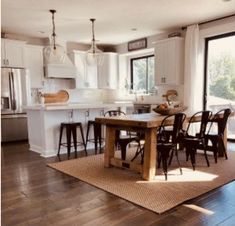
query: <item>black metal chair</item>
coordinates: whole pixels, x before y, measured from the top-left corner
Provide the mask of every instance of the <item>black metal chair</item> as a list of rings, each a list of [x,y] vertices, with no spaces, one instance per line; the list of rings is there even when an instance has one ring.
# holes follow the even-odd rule
[[[127,132],[127,136],[121,136],[121,132],[120,130],[116,130],[115,135],[115,143],[116,147],[119,147],[120,145],[121,153],[121,157],[124,161],[126,158],[126,148],[128,144],[134,141],[135,141],[135,137],[132,137],[128,130]],[[108,117],[126,115],[123,111],[119,110],[110,110],[106,112],[105,112],[104,116],[110,116]]]
[[[167,180],[168,164],[168,160],[175,152],[175,154],[180,171],[182,175],[182,171],[178,157],[178,151],[177,147],[179,135],[182,128],[183,123],[186,117],[187,116],[183,113],[178,113],[176,114],[170,115],[165,117],[162,122],[160,127],[158,128],[157,143],[157,148],[158,156],[157,160],[158,164],[158,168],[160,168],[161,162],[162,162],[163,171],[165,175],[165,180]],[[165,132],[167,132],[168,121],[173,118],[174,121],[173,126],[171,134],[171,138],[169,138],[169,134]]]
[[[211,117],[212,113],[211,111],[200,111],[196,113],[189,120],[187,129],[184,133],[184,137],[181,140],[186,150],[186,160],[187,162],[190,156],[190,159],[192,164],[193,170],[195,170],[196,160],[196,153],[199,148],[204,150],[204,154],[207,164],[208,168],[210,166],[206,151],[207,151],[206,146],[206,140],[205,136],[208,123]],[[195,125],[197,121],[198,122],[197,118],[199,117],[201,118],[199,127],[199,131],[194,132],[192,136],[190,130],[191,128],[192,130],[192,125]]]
[[[228,118],[231,113],[231,111],[228,107],[227,109],[223,109],[219,111],[213,116],[211,120],[211,124],[208,132],[205,137],[206,137],[207,147],[206,145],[207,150],[212,151],[214,155],[215,163],[217,163],[217,158],[219,153],[220,154],[224,155],[226,159],[228,158],[227,155],[226,149],[224,143],[224,132],[227,124]],[[215,124],[218,132],[214,133],[210,130],[212,129]],[[207,141],[211,141],[211,142],[212,145],[207,144],[210,143]]]

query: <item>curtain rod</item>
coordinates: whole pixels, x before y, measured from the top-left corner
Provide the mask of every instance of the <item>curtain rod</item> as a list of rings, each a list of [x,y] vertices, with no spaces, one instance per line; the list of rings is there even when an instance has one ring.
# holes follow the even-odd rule
[[[214,19],[199,23],[198,24],[199,26],[205,24],[212,22],[213,22],[224,19],[229,18],[235,16],[235,14],[231,14],[231,15],[226,16]],[[180,29],[184,30],[189,26],[191,25],[188,25],[183,27]]]

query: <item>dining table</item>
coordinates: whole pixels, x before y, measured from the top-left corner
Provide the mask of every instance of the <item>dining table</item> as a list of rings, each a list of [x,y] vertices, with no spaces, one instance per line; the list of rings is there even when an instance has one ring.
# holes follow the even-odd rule
[[[142,179],[149,181],[154,180],[156,173],[156,165],[157,153],[156,149],[157,145],[157,128],[161,125],[162,121],[165,117],[156,113],[146,113],[142,114],[134,114],[118,116],[104,117],[98,117],[94,120],[98,123],[106,125],[106,132],[104,152],[104,167],[111,167],[113,166],[130,169],[138,172],[142,174]],[[133,131],[138,133],[144,134],[145,139],[144,148],[144,153],[143,164],[128,160],[115,157],[115,152],[116,148],[115,141],[115,134],[117,130]],[[168,119],[164,125],[173,125],[173,119]],[[227,143],[227,134],[225,131],[224,137],[225,147]],[[187,116],[185,122],[187,123],[192,114],[186,114]],[[200,121],[200,118],[198,118],[194,121]]]

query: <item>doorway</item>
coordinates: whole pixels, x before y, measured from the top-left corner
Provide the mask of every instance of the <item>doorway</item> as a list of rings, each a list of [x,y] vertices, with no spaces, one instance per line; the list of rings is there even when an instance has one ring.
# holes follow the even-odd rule
[[[233,111],[235,111],[235,32],[229,33],[212,37],[206,38],[205,47],[205,68],[204,75],[205,73],[204,100],[204,109],[207,109],[216,112],[224,108],[229,108]],[[228,139],[235,140],[235,116],[229,118],[228,123]]]

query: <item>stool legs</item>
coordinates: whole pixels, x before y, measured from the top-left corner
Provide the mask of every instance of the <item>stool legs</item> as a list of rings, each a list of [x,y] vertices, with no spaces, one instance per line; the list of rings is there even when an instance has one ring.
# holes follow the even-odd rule
[[[82,137],[82,141],[84,148],[84,149],[86,156],[88,155],[87,152],[86,147],[86,143],[84,137],[82,126],[83,125],[78,126],[80,127],[81,137]]]
[[[72,129],[73,140],[75,152],[75,156],[77,159],[77,140],[76,127]]]
[[[72,131],[70,127],[66,126],[66,132],[67,142],[67,146],[68,158],[69,160],[71,148],[71,133]]]
[[[71,134],[73,137],[73,146],[75,150],[75,157],[77,157],[77,145],[83,145],[84,147],[85,153],[87,156],[86,146],[83,131],[82,124],[79,122],[75,123],[61,123],[60,130],[59,140],[59,144],[57,156],[58,156],[60,155],[60,151],[61,145],[64,146],[68,147],[67,148],[68,159],[69,159],[71,151]],[[79,127],[81,135],[82,141],[83,142],[78,142],[77,139],[77,127]],[[64,126],[66,129],[66,143],[62,143],[62,138]]]
[[[97,145],[98,147],[98,141],[99,143],[99,149],[101,154],[101,124],[97,123],[94,123],[94,136],[95,142],[94,140],[95,144],[95,154],[97,154],[97,149],[98,149]]]
[[[95,154],[97,154],[98,144],[99,142],[99,149],[101,154],[101,149],[102,139],[101,135],[102,133],[101,128],[101,124],[94,122],[96,121],[90,120],[89,119],[88,124],[86,136],[86,146],[87,148],[87,143],[90,142],[94,142],[95,148]],[[94,139],[89,139],[89,134],[91,125],[92,127],[93,125]]]
[[[89,120],[87,126],[86,139],[85,145],[87,148],[87,144],[89,135],[89,132],[91,124]]]
[[[60,129],[59,142],[59,144],[57,156],[59,156],[60,152],[61,143],[63,130],[63,126],[61,126]]]

